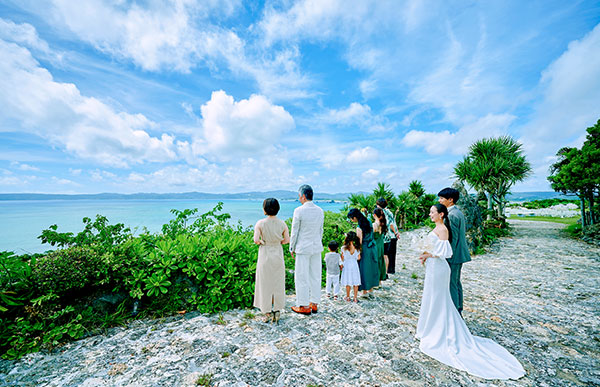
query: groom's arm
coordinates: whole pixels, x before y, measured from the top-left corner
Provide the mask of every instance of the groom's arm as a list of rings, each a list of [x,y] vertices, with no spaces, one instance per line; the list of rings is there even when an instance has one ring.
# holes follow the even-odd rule
[[[452,236],[452,239],[450,243],[453,253],[458,251],[457,250],[459,239],[463,237],[460,235],[461,231],[461,226],[462,220],[460,216],[453,212],[449,214],[448,220],[449,219]]]

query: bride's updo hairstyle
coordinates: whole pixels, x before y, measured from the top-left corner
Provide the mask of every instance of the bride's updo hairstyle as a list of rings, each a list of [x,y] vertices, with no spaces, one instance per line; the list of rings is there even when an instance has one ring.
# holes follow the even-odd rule
[[[357,218],[358,222],[358,226],[360,227],[362,231],[364,236],[369,233],[373,230],[371,225],[367,218],[357,209],[356,208],[352,208],[348,213],[347,217],[350,219],[355,218]]]
[[[437,203],[433,205],[436,209],[438,213],[443,215],[443,220],[444,224],[448,230],[449,238],[449,242],[452,242],[452,233],[449,221],[449,216],[447,207],[442,204],[438,203]]]

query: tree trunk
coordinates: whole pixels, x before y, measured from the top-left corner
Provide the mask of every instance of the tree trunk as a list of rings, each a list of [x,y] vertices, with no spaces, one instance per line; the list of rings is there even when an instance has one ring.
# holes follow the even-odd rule
[[[586,221],[585,202],[585,197],[582,193],[579,197],[580,199],[581,218],[582,229],[583,228],[584,229],[586,225]]]
[[[487,221],[492,220],[493,206],[493,202],[492,193],[490,192],[488,192],[487,196],[488,204],[488,208]]]
[[[589,196],[589,203],[590,221],[590,225],[594,225],[595,224],[594,204],[594,194],[593,190],[591,190]]]

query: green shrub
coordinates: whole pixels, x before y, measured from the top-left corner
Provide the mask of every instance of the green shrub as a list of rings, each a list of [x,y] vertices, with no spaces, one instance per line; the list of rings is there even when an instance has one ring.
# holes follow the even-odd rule
[[[88,247],[72,247],[65,249],[57,250],[43,257],[39,258],[33,267],[30,280],[37,290],[37,294],[62,294],[80,289],[92,284],[98,279],[99,273],[106,272],[101,256],[94,250]]]

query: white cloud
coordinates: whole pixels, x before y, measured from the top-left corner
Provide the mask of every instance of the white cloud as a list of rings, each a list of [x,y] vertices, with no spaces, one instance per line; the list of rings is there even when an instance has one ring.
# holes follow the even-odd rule
[[[10,163],[11,165],[12,166],[20,170],[25,171],[40,171],[40,169],[34,166],[29,165],[24,163],[20,163],[16,161],[14,161]]]
[[[263,95],[253,95],[248,99],[244,99],[236,102],[233,97],[221,90],[213,92],[210,100],[201,107],[203,136],[195,141],[192,145],[195,153],[221,159],[229,159],[234,156],[263,154],[272,152],[279,143],[279,139],[282,134],[293,129],[295,125],[292,117],[283,107],[271,104]]]
[[[346,158],[346,162],[353,164],[357,164],[374,161],[379,158],[379,153],[373,147],[367,146],[368,147],[360,148],[356,149],[348,154]]]
[[[32,25],[25,23],[21,24],[17,24],[11,21],[0,18],[0,39],[13,42],[37,50],[47,53],[50,51],[47,42],[39,38],[36,30]]]
[[[52,179],[51,178],[53,184],[64,185],[70,185],[79,186],[81,185],[71,180],[63,178],[59,178],[55,176],[53,176]]]
[[[54,22],[72,32],[80,39],[92,45],[98,50],[121,60],[131,61],[144,70],[159,72],[163,70],[190,73],[196,68],[207,68],[218,75],[225,69],[238,76],[249,76],[257,82],[260,92],[274,99],[285,100],[308,97],[314,95],[306,90],[312,81],[300,69],[299,64],[301,57],[298,49],[292,45],[276,50],[264,50],[262,45],[241,39],[239,33],[245,32],[223,28],[224,21],[242,7],[239,0],[223,1],[163,0],[150,2],[126,4],[120,2],[112,3],[99,0],[71,1],[55,0],[52,12]]]
[[[51,14],[56,22],[61,23],[83,40],[94,45],[97,49],[117,57],[130,59],[143,69],[154,71],[164,68],[187,72],[199,61],[209,62],[222,55],[222,51],[238,44],[236,36],[206,23],[210,16],[228,17],[238,6],[239,1],[204,1],[200,2],[184,0],[164,1],[154,1],[142,5],[134,3],[128,4],[121,2],[107,2],[99,0],[85,0],[76,2],[61,0],[54,0]],[[204,29],[197,28],[204,25]]]
[[[380,172],[381,171],[377,170],[371,168],[362,173],[362,177],[365,179],[371,180],[375,179],[379,176]]]
[[[284,154],[276,153],[257,158],[247,157],[225,165],[208,164],[200,168],[181,165],[164,167],[147,174],[136,172],[130,173],[125,184],[128,190],[133,191],[170,192],[198,191],[209,192],[236,192],[253,190],[260,191],[285,188],[290,189],[300,184],[299,178],[294,177],[294,170]]]
[[[407,133],[402,140],[403,145],[410,147],[419,147],[423,148],[430,154],[437,155],[449,153],[459,155],[466,153],[470,145],[474,142],[482,138],[491,137],[495,137],[507,134],[508,128],[516,117],[509,114],[505,114],[497,115],[490,114],[481,118],[476,121],[463,126],[457,131],[453,133],[447,130],[439,132],[431,132],[412,130]]]
[[[557,151],[563,146],[580,146],[584,140],[586,127],[593,126],[600,117],[600,23],[581,39],[570,42],[566,50],[542,72],[539,88],[541,95],[540,103],[536,104],[532,120],[520,128],[521,138],[534,170],[533,177],[515,188],[526,189],[536,189],[534,187],[549,187],[546,177],[549,173],[549,168]]]
[[[97,169],[90,172],[90,176],[92,180],[93,181],[98,182],[103,181],[106,179],[110,180],[114,180],[117,176],[114,174],[110,172]]]
[[[51,74],[37,62],[26,48],[0,40],[0,76],[3,86],[0,90],[0,103],[4,108],[0,118],[0,124],[11,128],[16,121],[22,129],[36,134],[83,158],[91,159],[99,163],[122,167],[148,161],[168,161],[176,158],[172,136],[163,133],[160,137],[153,137],[146,131],[156,129],[157,125],[142,115],[119,112],[95,98],[83,96],[75,85],[68,83],[56,82]]]
[[[368,105],[355,102],[352,102],[347,108],[339,109],[331,109],[326,113],[321,116],[319,120],[323,122],[341,126],[348,125],[355,125],[369,132],[382,132],[392,130],[395,125],[389,122],[387,118],[381,115],[374,114]]]

